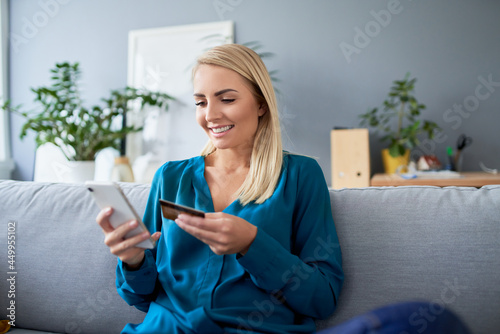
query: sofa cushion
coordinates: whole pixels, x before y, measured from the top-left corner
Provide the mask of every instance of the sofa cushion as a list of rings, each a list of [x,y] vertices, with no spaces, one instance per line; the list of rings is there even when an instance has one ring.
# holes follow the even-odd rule
[[[456,312],[471,328],[473,333],[495,333],[500,326],[497,315],[500,307],[500,193],[500,186],[476,188],[399,187],[331,190],[332,211],[342,249],[345,280],[338,302],[338,308],[330,319],[317,322],[319,329],[331,326],[377,307],[401,301],[424,300],[429,302],[426,318],[418,313],[413,320],[416,326],[422,326],[445,306]],[[6,232],[9,221],[16,223],[16,280],[15,285],[16,327],[51,332],[117,333],[128,322],[139,323],[145,315],[129,306],[119,297],[114,286],[116,259],[103,243],[103,233],[94,221],[99,210],[83,185],[57,184],[10,181],[0,181],[0,227]],[[122,183],[123,190],[140,215],[143,213],[150,186]],[[7,273],[4,269],[7,262],[7,232],[0,234],[0,291],[8,291]],[[0,309],[6,309],[10,299],[1,296]]]
[[[114,283],[116,262],[116,258],[103,243],[103,233],[95,221],[98,209],[84,185],[0,181],[0,206],[2,214],[2,224],[0,262],[3,268],[7,262],[6,239],[7,222],[15,222],[15,272],[15,305],[16,327],[54,332],[84,333],[117,333],[129,322],[140,322],[143,318],[143,313],[127,305],[118,295]],[[143,213],[149,190],[149,186],[122,184],[122,188],[136,208],[139,214]],[[0,284],[0,291],[7,291],[6,271],[2,269]],[[3,295],[0,302],[0,309],[5,310],[9,301]]]
[[[328,327],[374,308],[396,302],[411,300],[425,300],[429,302],[430,318],[445,306],[456,312],[471,328],[473,333],[494,333],[500,328],[498,313],[500,306],[500,186],[488,186],[481,188],[396,187],[331,190],[332,209],[342,251],[345,280],[339,299],[339,305],[332,318],[319,323],[320,328]],[[425,315],[419,315],[408,321],[414,321],[416,326],[425,322]]]

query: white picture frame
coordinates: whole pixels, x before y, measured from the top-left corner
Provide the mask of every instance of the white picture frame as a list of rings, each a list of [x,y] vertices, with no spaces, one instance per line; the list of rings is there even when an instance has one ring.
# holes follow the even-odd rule
[[[137,182],[148,183],[152,180],[153,175],[157,168],[167,161],[184,159],[198,155],[208,139],[203,131],[196,122],[191,77],[191,69],[199,55],[204,51],[217,45],[233,43],[234,37],[234,25],[232,21],[222,21],[218,22],[129,31],[128,69],[128,85],[132,87],[164,92],[174,97],[175,101],[170,102],[168,111],[161,111],[156,108],[150,108],[140,113],[132,112],[128,114],[128,121],[134,124],[144,126],[143,131],[129,136],[127,140],[127,155],[131,160],[135,178]]]

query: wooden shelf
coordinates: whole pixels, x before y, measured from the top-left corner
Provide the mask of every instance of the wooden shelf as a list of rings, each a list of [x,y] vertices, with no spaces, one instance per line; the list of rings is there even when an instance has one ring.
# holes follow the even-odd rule
[[[500,184],[500,174],[493,174],[482,172],[463,172],[457,177],[451,177],[439,178],[434,175],[422,176],[412,179],[405,179],[396,174],[375,174],[371,179],[370,186],[398,186],[421,185],[426,185],[443,187],[450,186],[481,187],[485,185]]]

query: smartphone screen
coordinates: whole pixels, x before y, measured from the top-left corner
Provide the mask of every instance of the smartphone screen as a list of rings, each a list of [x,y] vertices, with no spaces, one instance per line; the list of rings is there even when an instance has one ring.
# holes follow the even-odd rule
[[[125,237],[126,239],[144,232],[148,230],[118,185],[112,182],[101,182],[87,181],[85,184],[88,190],[94,199],[97,205],[101,210],[107,207],[113,207],[113,212],[109,219],[111,225],[115,228],[131,220],[137,220],[139,224],[138,224],[137,228],[129,232]],[[137,247],[146,248],[154,248],[154,241],[150,238],[136,245]]]

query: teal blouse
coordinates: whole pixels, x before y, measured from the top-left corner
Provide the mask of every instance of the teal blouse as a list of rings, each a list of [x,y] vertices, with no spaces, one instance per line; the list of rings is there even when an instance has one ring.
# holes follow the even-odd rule
[[[152,233],[161,230],[162,234],[155,249],[146,251],[145,261],[139,270],[130,271],[118,260],[116,285],[119,293],[126,302],[148,313],[142,324],[128,324],[122,332],[129,333],[236,333],[259,332],[266,333],[311,333],[315,331],[314,319],[327,317],[334,311],[343,280],[340,248],[331,212],[329,192],[320,166],[311,158],[285,153],[283,167],[278,184],[272,196],[261,204],[251,203],[243,207],[237,200],[224,209],[225,213],[238,216],[259,227],[256,237],[245,255],[215,255],[208,246],[184,231],[172,221],[162,217],[158,199],[162,198],[207,212],[214,212],[209,188],[204,176],[204,158],[200,156],[181,161],[166,162],[155,174],[143,220]]]

